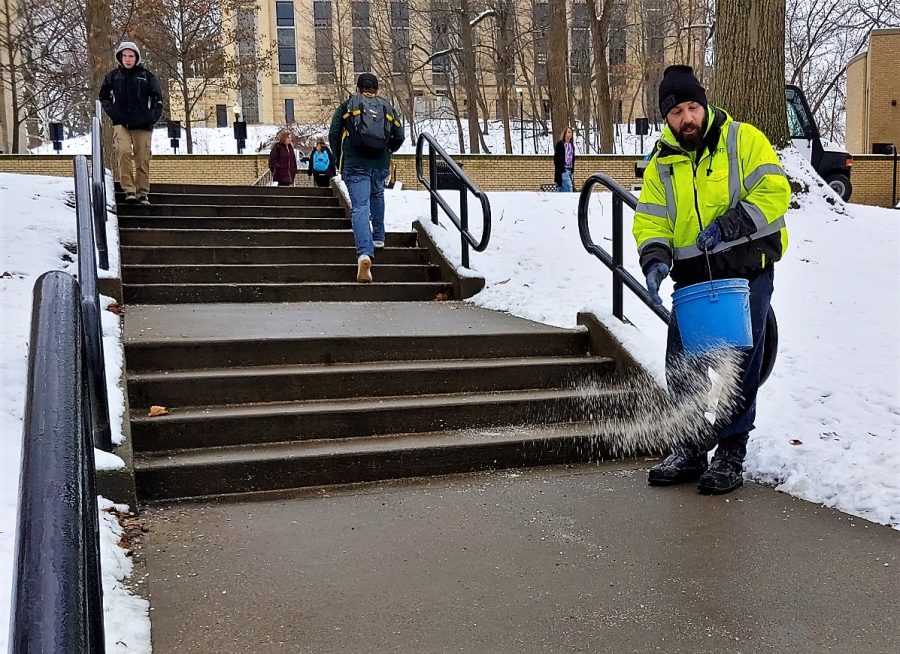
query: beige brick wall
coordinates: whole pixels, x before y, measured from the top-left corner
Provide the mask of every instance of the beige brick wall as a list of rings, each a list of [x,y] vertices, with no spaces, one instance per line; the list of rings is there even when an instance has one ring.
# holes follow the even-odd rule
[[[900,62],[900,29],[872,30],[869,41],[868,65],[869,71],[867,148],[865,152],[871,152],[872,143],[892,143],[900,147],[900,76],[897,69]]]
[[[458,155],[453,158],[461,165],[466,173],[483,191],[537,191],[541,184],[552,184],[554,180],[552,156],[546,155]],[[601,172],[609,175],[628,188],[639,181],[634,175],[634,165],[641,157],[616,155],[580,155],[576,160],[574,185],[578,188],[591,173]],[[414,155],[397,155],[393,158],[397,166],[397,180],[403,182],[404,187],[412,189],[419,187],[415,172]]]
[[[158,183],[204,183],[225,185],[234,184],[238,185],[251,184],[267,170],[267,155],[236,155],[232,156],[210,155],[166,155],[152,158],[151,163],[151,181]],[[13,155],[0,157],[0,172],[58,176],[72,176],[72,157],[64,155]]]
[[[853,186],[851,201],[855,203],[886,207],[891,207],[892,195],[891,187],[893,172],[893,158],[885,155],[854,155],[854,163],[851,175],[851,182]],[[900,199],[900,180],[898,180],[896,191],[898,199]],[[900,176],[900,168],[897,175]]]
[[[151,180],[157,183],[196,183],[250,185],[267,170],[267,155],[168,155],[153,158],[151,165]],[[542,184],[553,184],[553,165],[551,156],[511,155],[458,155],[455,159],[475,183],[485,191],[537,191]],[[852,202],[888,207],[891,202],[892,157],[876,155],[855,155],[851,179],[853,186]],[[628,189],[639,181],[634,175],[634,165],[640,157],[613,155],[580,155],[576,161],[575,183],[578,188],[591,173],[598,172],[608,174]],[[70,176],[72,172],[72,157],[48,155],[2,155],[0,159],[0,172],[61,176]],[[394,158],[397,168],[397,178],[407,190],[421,189],[416,178],[414,155],[398,155]],[[897,190],[900,197],[900,183]]]
[[[851,59],[848,65],[847,72],[845,148],[852,153],[863,153],[868,151],[865,145],[866,109],[866,91],[868,82],[867,73],[867,53],[862,53]]]

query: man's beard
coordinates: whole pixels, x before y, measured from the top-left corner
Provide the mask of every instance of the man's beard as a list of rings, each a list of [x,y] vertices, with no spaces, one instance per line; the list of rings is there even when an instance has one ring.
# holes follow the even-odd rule
[[[692,122],[684,125],[680,131],[675,132],[676,141],[686,150],[691,151],[697,150],[702,144],[706,128],[706,119],[704,119],[703,124],[699,126]],[[694,127],[693,133],[687,134],[684,133],[685,128]]]

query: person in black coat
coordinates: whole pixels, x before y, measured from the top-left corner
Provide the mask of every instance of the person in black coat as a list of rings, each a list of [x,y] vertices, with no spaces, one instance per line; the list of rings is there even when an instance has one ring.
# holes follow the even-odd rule
[[[574,137],[572,128],[568,125],[563,131],[559,141],[556,143],[554,151],[554,181],[560,192],[574,192],[573,178],[575,159]]]
[[[161,117],[163,106],[161,88],[154,74],[143,66],[140,48],[134,42],[124,41],[117,48],[116,55],[119,65],[105,76],[99,95],[102,107],[113,123],[113,139],[116,161],[117,177],[126,195],[126,202],[140,201],[143,205],[148,203],[152,131],[155,124]],[[131,171],[134,164],[136,175]]]
[[[335,176],[336,170],[334,155],[327,146],[323,138],[319,138],[314,149],[310,154],[307,175],[312,177],[316,187],[320,187],[324,188],[329,186],[331,178]]]

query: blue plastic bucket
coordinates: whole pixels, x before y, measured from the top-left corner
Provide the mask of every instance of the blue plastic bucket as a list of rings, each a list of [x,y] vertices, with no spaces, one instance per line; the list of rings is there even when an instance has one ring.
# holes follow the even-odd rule
[[[677,290],[673,293],[673,305],[686,356],[696,356],[720,348],[746,348],[752,346],[749,284],[746,279],[723,279],[686,286]]]

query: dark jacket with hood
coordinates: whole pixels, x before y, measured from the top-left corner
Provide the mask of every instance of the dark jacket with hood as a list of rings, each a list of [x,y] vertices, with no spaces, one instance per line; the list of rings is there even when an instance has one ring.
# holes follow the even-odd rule
[[[141,52],[135,42],[121,42],[116,51],[116,57],[120,65],[105,76],[99,96],[103,109],[114,125],[121,125],[130,130],[152,130],[154,125],[161,117],[163,106],[161,90],[155,75],[143,66]],[[130,69],[125,68],[121,63],[122,52],[127,49],[134,50],[137,60],[135,66]]]
[[[565,169],[565,145],[563,140],[561,140],[556,143],[554,150],[554,182],[558,187],[562,186],[562,174]],[[573,175],[573,184],[574,181],[575,153],[573,149],[573,159],[571,171]],[[574,149],[574,138],[573,140],[573,147]]]

